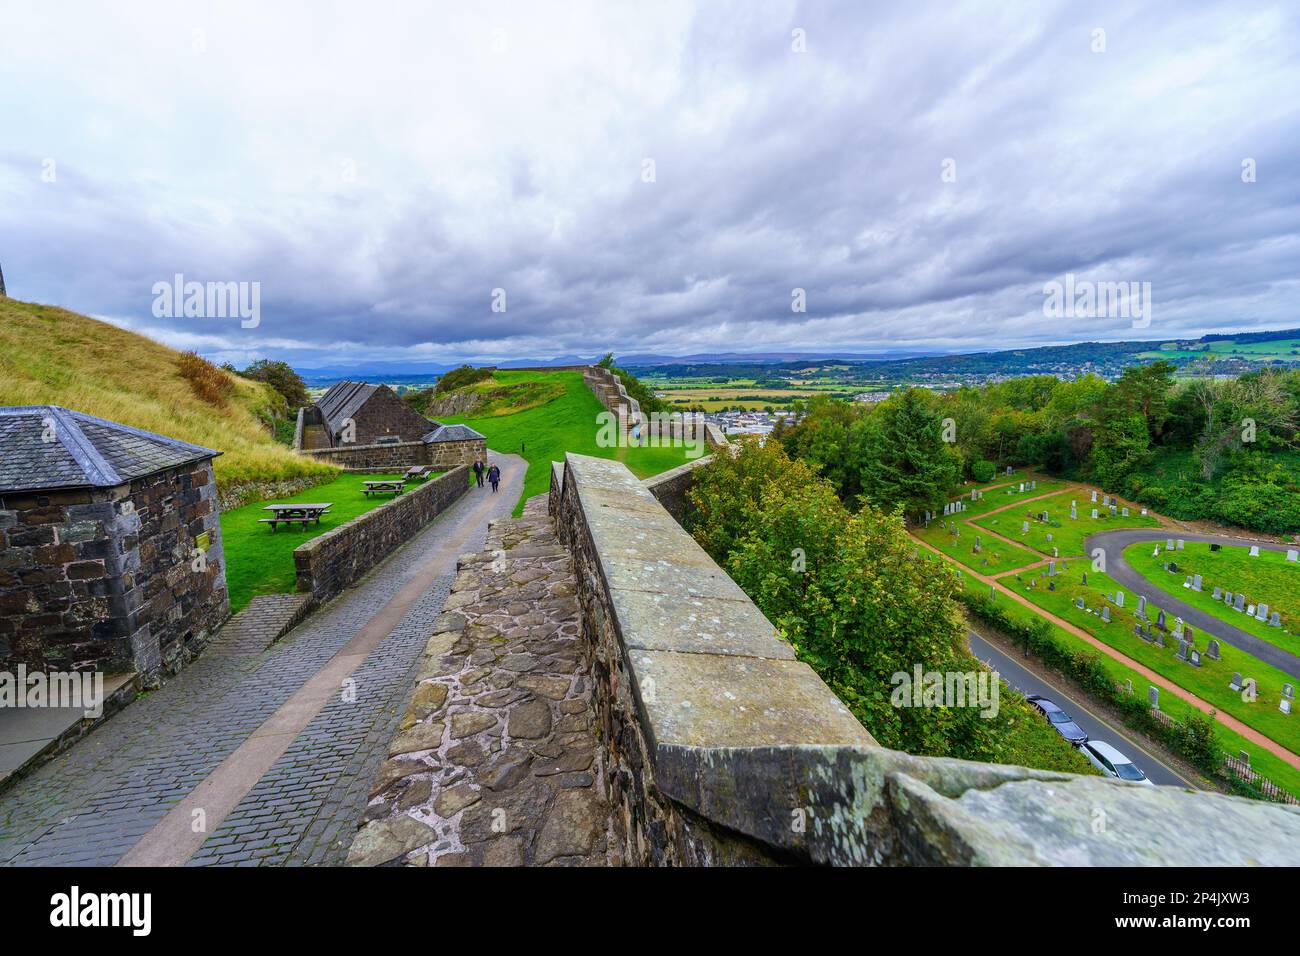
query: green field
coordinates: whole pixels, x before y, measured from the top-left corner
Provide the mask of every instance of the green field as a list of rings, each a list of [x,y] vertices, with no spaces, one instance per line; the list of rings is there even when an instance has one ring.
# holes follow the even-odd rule
[[[1026,550],[990,537],[984,544],[980,554],[973,553],[976,532],[971,526],[960,523],[961,536],[955,537],[941,526],[942,517],[931,520],[929,529],[917,526],[911,529],[914,535],[970,569],[987,576],[1025,566],[1041,560],[1040,556]]]
[[[1088,585],[1081,584],[1081,573],[1087,565],[1080,563],[1055,578],[1056,591],[1048,591],[1045,576],[1040,576],[1036,588],[1029,588],[1026,582],[1014,582],[1025,599],[1083,630],[1295,752],[1300,752],[1300,726],[1294,716],[1283,715],[1278,708],[1283,684],[1295,679],[1222,641],[1220,662],[1203,657],[1203,666],[1197,668],[1176,659],[1177,641],[1167,635],[1164,649],[1143,641],[1133,634],[1137,596],[1126,591],[1126,606],[1122,610],[1111,604],[1111,624],[1102,624],[1099,614],[1108,594],[1119,588],[1105,573],[1088,571]],[[1227,689],[1234,670],[1258,681],[1258,699],[1252,703],[1243,702],[1240,694]],[[1198,631],[1195,646],[1204,653],[1210,637]],[[1159,604],[1148,598],[1148,616],[1154,621]],[[1090,612],[1075,608],[1074,599],[1081,596]],[[1003,584],[1011,588],[1013,581],[1003,580]],[[1171,616],[1167,623],[1171,629],[1174,623]]]
[[[1163,549],[1159,556],[1153,556],[1154,544],[1149,542],[1135,543],[1124,550],[1124,558],[1132,568],[1161,590],[1246,632],[1293,654],[1300,655],[1300,637],[1293,632],[1300,620],[1300,564],[1287,562],[1284,553],[1261,550],[1258,557],[1251,558],[1247,547],[1225,547],[1217,552],[1210,551],[1208,543],[1188,541],[1183,551],[1175,551],[1171,558]],[[1214,586],[1223,587],[1225,591],[1245,593],[1250,604],[1262,601],[1281,613],[1282,627],[1276,628],[1229,608],[1224,602],[1212,600]],[[1186,576],[1202,574],[1203,592],[1182,587]],[[1163,564],[1171,559],[1180,567],[1177,573],[1165,572]]]
[[[442,417],[437,420],[446,423],[463,423],[483,434],[491,452],[520,454],[528,463],[523,492],[514,512],[517,517],[528,498],[546,492],[550,483],[550,465],[552,461],[562,461],[566,452],[619,460],[625,463],[638,478],[646,478],[687,463],[686,450],[682,448],[604,448],[597,445],[599,426],[598,416],[606,410],[584,382],[580,372],[498,371],[493,377],[503,383],[531,381],[541,378],[560,380],[565,386],[563,394],[541,406],[511,414],[500,414],[489,417]]]
[[[1295,795],[1300,797],[1300,771],[1268,751],[1249,741],[1234,731],[1216,722],[1215,732],[1223,749],[1233,755],[1243,751],[1249,754],[1251,767]],[[1122,663],[1102,653],[1081,638],[1050,621],[1046,621],[1054,639],[1059,644],[1077,653],[1086,653],[1097,658],[1109,676],[1121,686],[1130,680],[1134,694],[1144,699],[1151,685],[1141,674]],[[1181,718],[1199,710],[1161,688],[1160,709],[1171,716]],[[998,595],[1000,607],[1013,618],[1023,621],[1034,619],[1045,620],[1040,615],[1003,595]],[[968,587],[984,590],[984,585],[969,581]],[[980,630],[977,621],[973,629]]]
[[[1265,342],[1241,343],[1230,341],[1217,341],[1201,344],[1193,348],[1163,348],[1140,353],[1137,357],[1144,359],[1203,358],[1233,357],[1262,362],[1275,361],[1300,362],[1300,338]]]
[[[335,479],[290,496],[251,504],[222,513],[220,519],[232,613],[239,611],[256,595],[293,592],[297,586],[292,553],[295,548],[306,541],[390,500],[390,495],[368,496],[362,495],[363,481],[400,477],[396,475],[345,473]],[[263,506],[275,502],[331,502],[331,510],[319,523],[308,526],[279,526],[274,532],[259,520],[268,516]]]
[[[1140,515],[1140,508],[1130,508],[1130,517],[1111,516],[1108,507],[1091,503],[1089,494],[1077,491],[1068,491],[1053,497],[1028,503],[1022,508],[1016,508],[972,522],[975,526],[999,533],[1045,555],[1051,555],[1053,546],[1057,547],[1061,557],[1082,556],[1085,552],[1083,542],[1088,536],[1101,531],[1134,528],[1152,528],[1161,526],[1155,517]],[[1070,501],[1077,501],[1077,519],[1070,519]],[[1049,520],[1046,524],[1035,520],[1035,516],[1044,511],[1048,512]],[[1092,519],[1091,513],[1094,506],[1098,511],[1098,519]],[[1027,533],[1021,531],[1026,520],[1029,524]]]

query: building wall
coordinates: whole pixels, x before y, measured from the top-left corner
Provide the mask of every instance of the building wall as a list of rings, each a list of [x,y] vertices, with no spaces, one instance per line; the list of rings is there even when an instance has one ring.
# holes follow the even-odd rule
[[[0,496],[0,670],[21,664],[44,671],[99,670],[110,673],[137,670],[146,683],[177,671],[199,651],[230,612],[212,467],[209,460],[113,488]],[[194,559],[195,542],[206,532],[209,544],[201,562]]]
[[[380,386],[355,414],[356,433],[354,443],[358,445],[374,444],[380,437],[396,435],[406,442],[416,442],[435,427],[431,421],[423,417],[387,386]]]

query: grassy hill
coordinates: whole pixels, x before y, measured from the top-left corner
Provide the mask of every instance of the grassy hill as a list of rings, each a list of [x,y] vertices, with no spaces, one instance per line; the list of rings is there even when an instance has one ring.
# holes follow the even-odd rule
[[[552,376],[520,377],[515,373],[497,371],[487,378],[462,387],[440,392],[433,388],[422,390],[406,397],[406,401],[420,413],[439,421],[449,420],[456,415],[480,418],[510,415],[538,407],[562,395],[565,390],[564,385]]]
[[[497,371],[493,377],[499,386],[542,384],[553,390],[558,386],[558,394],[543,404],[522,409],[497,409],[485,416],[437,416],[437,420],[447,423],[464,423],[485,435],[490,451],[521,454],[529,463],[522,498],[515,510],[516,515],[522,510],[523,500],[548,490],[550,479],[550,461],[563,460],[565,451],[622,461],[639,477],[646,478],[686,463],[685,450],[681,448],[602,448],[597,445],[598,424],[597,415],[606,411],[577,372]],[[532,401],[538,390],[523,387],[515,392],[523,401]]]
[[[148,338],[64,309],[2,298],[0,302],[0,405],[54,404],[221,451],[215,465],[218,484],[224,489],[232,484],[332,474],[337,470],[301,457],[272,439],[268,425],[275,415],[288,415],[282,398],[266,385],[222,373],[225,396],[216,401],[202,398],[180,371],[181,354]]]

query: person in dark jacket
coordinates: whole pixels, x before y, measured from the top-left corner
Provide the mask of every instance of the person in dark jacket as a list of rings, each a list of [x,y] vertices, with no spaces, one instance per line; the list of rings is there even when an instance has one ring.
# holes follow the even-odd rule
[[[487,476],[492,488],[493,493],[497,493],[501,474],[499,467],[494,463],[488,468]]]
[[[476,479],[476,483],[478,487],[484,487],[484,463],[480,460],[476,460],[473,464],[473,469]]]

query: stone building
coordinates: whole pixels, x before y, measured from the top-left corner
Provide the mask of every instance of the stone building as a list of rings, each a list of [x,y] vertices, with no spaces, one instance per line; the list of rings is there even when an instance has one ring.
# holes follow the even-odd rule
[[[335,384],[314,404],[299,410],[300,440],[297,447],[306,450],[340,447],[346,445],[392,444],[422,440],[437,425],[415,411],[388,386],[361,382],[342,381]]]
[[[218,452],[55,406],[0,407],[0,670],[12,670],[19,664],[38,671],[101,671],[108,674],[137,673],[145,684],[178,670],[200,650],[230,613],[212,460]]]

